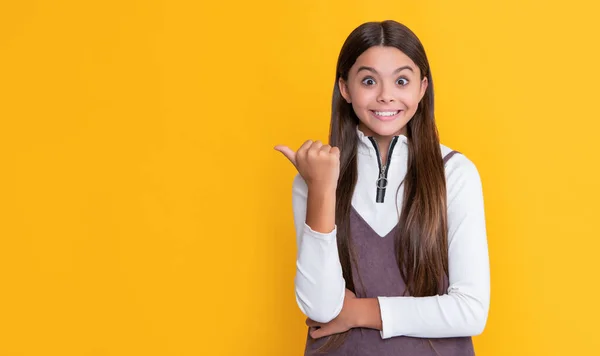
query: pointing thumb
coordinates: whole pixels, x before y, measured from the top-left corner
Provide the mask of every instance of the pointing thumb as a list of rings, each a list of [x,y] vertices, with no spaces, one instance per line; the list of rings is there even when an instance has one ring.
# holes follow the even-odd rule
[[[296,152],[295,152],[290,148],[286,146],[282,145],[278,145],[274,147],[274,149],[280,152],[296,167]]]

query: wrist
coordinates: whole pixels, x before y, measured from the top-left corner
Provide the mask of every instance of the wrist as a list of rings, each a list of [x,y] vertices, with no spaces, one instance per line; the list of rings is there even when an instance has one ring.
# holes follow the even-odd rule
[[[364,322],[364,318],[363,315],[364,311],[364,307],[363,303],[365,298],[356,298],[352,300],[353,304],[352,305],[352,316],[350,322],[352,328],[356,328],[361,327]]]
[[[359,327],[375,329],[381,330],[381,318],[380,311],[379,302],[377,298],[356,298],[355,301],[354,311],[352,321],[353,327]]]
[[[319,183],[308,184],[308,194],[323,196],[333,195],[335,198],[337,188],[335,185],[331,185]]]

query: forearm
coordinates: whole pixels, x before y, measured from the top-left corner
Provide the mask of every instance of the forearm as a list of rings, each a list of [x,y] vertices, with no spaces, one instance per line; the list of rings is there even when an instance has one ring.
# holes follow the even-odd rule
[[[402,335],[416,337],[452,337],[476,335],[480,333],[484,327],[487,313],[487,306],[481,304],[476,300],[463,295],[442,295],[444,296],[424,297],[417,298],[408,297],[355,298],[351,306],[352,312],[352,323],[353,327],[369,328],[383,331],[383,321],[386,320],[388,329],[386,334],[381,333],[383,338]]]
[[[429,338],[461,337],[478,335],[482,332],[486,322],[488,310],[488,302],[484,297],[458,292],[453,292],[449,294],[426,297],[379,297],[380,309],[382,320],[382,337],[387,338],[397,336],[405,336]]]

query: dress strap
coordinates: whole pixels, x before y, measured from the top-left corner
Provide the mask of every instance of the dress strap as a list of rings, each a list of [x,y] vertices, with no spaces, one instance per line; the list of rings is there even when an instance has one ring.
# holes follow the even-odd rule
[[[455,154],[460,154],[460,152],[454,150],[450,152],[443,158],[443,161],[444,165],[446,164],[451,157]]]

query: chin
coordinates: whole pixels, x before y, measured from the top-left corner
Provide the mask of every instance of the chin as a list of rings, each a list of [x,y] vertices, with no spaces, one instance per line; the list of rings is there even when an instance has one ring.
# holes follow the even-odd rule
[[[405,126],[401,124],[395,123],[382,123],[378,122],[374,123],[365,124],[370,131],[377,136],[387,137],[392,136],[399,135],[402,130]]]

